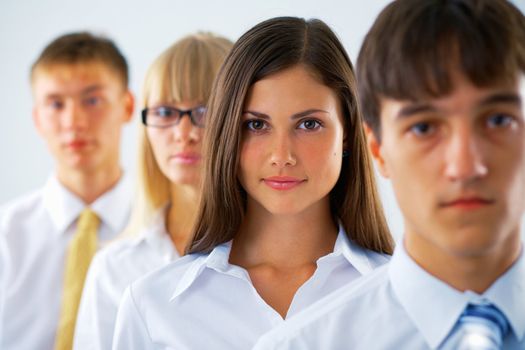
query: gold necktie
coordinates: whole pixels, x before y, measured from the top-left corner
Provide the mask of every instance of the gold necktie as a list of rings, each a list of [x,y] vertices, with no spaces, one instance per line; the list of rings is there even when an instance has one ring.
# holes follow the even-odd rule
[[[55,347],[56,350],[72,350],[72,345],[77,313],[84,283],[85,277],[91,260],[97,249],[97,232],[99,224],[99,219],[95,213],[88,208],[85,208],[79,217],[75,234],[70,243],[67,255],[66,265],[64,277],[63,296],[60,317],[57,332]]]

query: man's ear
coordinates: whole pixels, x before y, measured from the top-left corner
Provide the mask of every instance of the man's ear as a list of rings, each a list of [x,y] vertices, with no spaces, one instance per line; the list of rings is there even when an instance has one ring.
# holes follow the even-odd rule
[[[132,119],[135,106],[135,101],[134,96],[130,90],[127,90],[124,97],[125,109],[124,108],[125,117],[124,122],[126,123],[128,122]]]
[[[42,133],[42,128],[41,121],[40,121],[38,108],[35,106],[33,106],[32,109],[32,116],[33,122],[38,134],[42,136],[43,132]]]
[[[382,153],[382,146],[381,142],[376,135],[372,129],[367,123],[363,123],[364,130],[366,135],[368,148],[377,166],[378,170],[383,177],[389,178],[389,173],[384,160]]]

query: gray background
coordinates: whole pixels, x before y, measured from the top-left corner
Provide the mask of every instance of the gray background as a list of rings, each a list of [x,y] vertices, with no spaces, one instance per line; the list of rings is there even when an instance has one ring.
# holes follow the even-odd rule
[[[42,186],[53,169],[53,162],[32,124],[31,113],[32,102],[28,76],[29,67],[46,44],[57,36],[70,31],[87,30],[105,34],[114,39],[128,59],[131,73],[131,88],[137,98],[137,106],[133,122],[126,126],[122,143],[122,162],[125,169],[132,174],[135,170],[136,136],[142,79],[149,64],[161,52],[180,37],[198,30],[210,30],[234,40],[255,24],[270,17],[285,15],[320,18],[329,24],[339,36],[354,62],[364,36],[379,12],[390,1],[386,0],[354,1],[334,0],[267,0],[263,1],[233,0],[218,1],[206,0],[194,0],[190,1],[170,0],[133,1],[129,0],[0,0],[0,162],[3,166],[0,172],[0,203]],[[399,237],[402,231],[402,220],[389,183],[379,178],[380,188],[389,224],[395,236]],[[514,0],[521,10],[525,12],[525,0]]]

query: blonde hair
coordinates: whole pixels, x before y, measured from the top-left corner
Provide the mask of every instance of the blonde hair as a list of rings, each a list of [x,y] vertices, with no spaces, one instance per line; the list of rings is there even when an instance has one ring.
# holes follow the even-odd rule
[[[146,107],[149,100],[154,97],[159,101],[170,103],[175,103],[183,101],[196,101],[207,103],[213,83],[222,63],[233,44],[230,40],[208,32],[201,32],[184,37],[163,52],[151,65],[147,71],[143,86],[142,101],[142,106]],[[156,161],[146,133],[146,127],[141,124],[139,134],[139,143],[137,169],[137,197],[133,204],[133,209],[130,221],[125,231],[125,235],[133,234],[150,224],[155,213],[170,201],[170,181],[161,171]]]

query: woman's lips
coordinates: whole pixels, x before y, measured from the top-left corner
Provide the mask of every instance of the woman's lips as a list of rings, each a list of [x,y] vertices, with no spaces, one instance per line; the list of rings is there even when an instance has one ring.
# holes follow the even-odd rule
[[[263,178],[263,182],[268,186],[273,189],[278,190],[289,190],[294,188],[300,185],[306,181],[306,180],[301,179],[293,177],[285,176],[272,176],[274,177]]]
[[[202,157],[198,154],[194,153],[180,153],[176,154],[171,157],[176,163],[181,164],[195,164],[199,162],[201,158]]]

